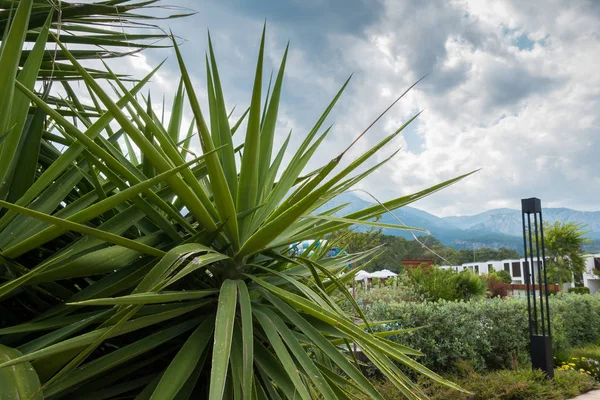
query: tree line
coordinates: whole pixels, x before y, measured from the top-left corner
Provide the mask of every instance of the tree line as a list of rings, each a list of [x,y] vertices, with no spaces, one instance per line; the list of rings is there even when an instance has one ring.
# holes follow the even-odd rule
[[[403,271],[402,260],[409,259],[432,259],[436,265],[460,265],[468,262],[522,258],[516,250],[502,247],[498,249],[484,248],[469,250],[465,249],[459,250],[446,246],[433,236],[421,236],[418,240],[410,240],[402,237],[382,234],[381,229],[372,228],[363,233],[347,228],[332,236],[349,253],[357,253],[380,246],[381,254],[368,262],[364,269],[370,272],[383,269],[387,269],[397,273]],[[565,222],[556,221],[552,223],[546,223],[544,227],[545,235],[544,241],[547,258],[548,278],[549,282],[561,283],[570,281],[574,278],[576,285],[581,285],[581,276],[585,268],[584,247],[591,242],[586,236],[586,226],[569,221]]]
[[[377,246],[381,246],[381,254],[369,262],[364,269],[369,272],[383,269],[387,269],[397,273],[402,270],[402,260],[409,259],[432,259],[436,265],[460,265],[464,263],[476,261],[498,260],[514,258],[520,258],[519,253],[513,249],[505,248],[496,249],[488,248],[483,248],[472,250],[457,250],[446,246],[433,236],[419,236],[419,241],[407,239],[403,237],[383,234],[380,229],[371,229],[365,232],[358,232],[347,229],[336,236],[340,243],[348,253],[362,252]]]

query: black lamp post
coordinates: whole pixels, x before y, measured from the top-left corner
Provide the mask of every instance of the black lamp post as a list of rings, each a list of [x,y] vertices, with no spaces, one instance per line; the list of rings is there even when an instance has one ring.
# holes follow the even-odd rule
[[[527,293],[530,345],[532,368],[544,371],[550,378],[554,378],[554,370],[548,297],[548,285],[546,271],[546,263],[541,202],[538,198],[522,199],[523,238],[525,259],[524,265]]]

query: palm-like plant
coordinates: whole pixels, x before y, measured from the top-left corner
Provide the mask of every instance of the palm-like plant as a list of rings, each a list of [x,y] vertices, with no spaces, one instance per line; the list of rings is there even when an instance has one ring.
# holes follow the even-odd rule
[[[307,249],[303,254],[289,253],[289,246],[302,240],[323,238],[342,228],[357,224],[385,227],[406,228],[372,221],[381,214],[417,200],[463,178],[457,178],[412,195],[401,197],[338,218],[343,206],[318,212],[329,200],[356,184],[389,159],[360,173],[356,170],[400,133],[412,119],[344,168],[337,168],[347,149],[316,170],[304,173],[311,158],[330,130],[322,125],[347,85],[347,81],[286,164],[281,163],[291,137],[277,150],[273,145],[287,52],[271,89],[262,103],[264,32],[262,37],[250,107],[240,120],[232,122],[226,106],[212,44],[206,62],[209,109],[205,119],[178,47],[174,44],[182,76],[168,125],[152,112],[150,98],[142,99],[137,96],[156,70],[129,89],[108,68],[100,73],[108,75],[119,98],[115,100],[96,81],[98,71],[88,71],[56,35],[48,34],[51,16],[36,36],[45,45],[47,36],[58,45],[68,67],[84,82],[96,103],[91,117],[72,90],[63,102],[76,124],[47,101],[48,91],[36,93],[31,82],[41,69],[37,60],[3,83],[5,88],[13,88],[22,108],[11,106],[19,115],[34,107],[29,129],[37,132],[38,154],[28,154],[27,146],[14,148],[19,168],[33,168],[32,179],[18,191],[11,185],[5,200],[0,200],[0,253],[2,325],[0,332],[0,391],[17,390],[22,398],[126,398],[176,399],[353,398],[356,393],[383,398],[361,372],[353,348],[357,348],[396,385],[407,398],[422,398],[422,393],[395,363],[400,363],[435,380],[453,386],[412,359],[420,353],[384,339],[399,332],[373,333],[376,322],[351,320],[334,301],[332,294],[338,290],[361,312],[345,287],[357,271],[346,266],[380,251],[326,258],[327,246]],[[2,57],[28,29],[21,1],[9,35],[3,43]],[[243,145],[234,148],[232,137],[247,116],[247,127]],[[187,149],[196,127],[203,153],[198,157]],[[186,98],[194,117],[194,125],[186,129],[181,126]],[[26,61],[40,59],[44,46],[33,48]],[[123,151],[118,143],[141,150],[141,160],[131,150]],[[4,132],[11,132],[15,124],[3,122]]]
[[[143,1],[127,0],[116,0],[88,3],[52,0],[0,0],[0,31],[7,35],[12,21],[20,22],[15,16],[22,3],[29,7],[20,8],[22,13],[28,12],[27,29],[22,40],[30,45],[35,44],[45,24],[49,22],[49,28],[56,33],[62,43],[79,46],[72,53],[78,60],[115,58],[134,53],[147,48],[163,47],[169,43],[164,40],[169,38],[156,23],[157,20],[185,17],[191,13],[170,14],[163,17],[154,16],[145,12],[155,8],[162,10],[169,9],[158,0]],[[42,63],[38,72],[41,78],[58,80],[71,79],[79,79],[79,74],[69,63],[65,63],[66,57],[59,48],[53,46],[46,49],[42,58]],[[32,51],[27,45],[18,58],[21,67]],[[54,45],[56,40],[51,36],[48,43]],[[105,73],[98,71],[99,76]]]
[[[38,143],[41,135],[46,138],[52,137],[60,143],[67,144],[59,137],[55,137],[43,124],[44,119],[43,112],[38,109],[37,114],[28,112],[29,99],[19,91],[14,91],[14,77],[32,91],[36,82],[44,81],[46,90],[44,99],[64,116],[72,116],[75,112],[62,98],[54,96],[50,90],[53,83],[59,83],[68,94],[74,92],[68,81],[81,79],[79,72],[69,63],[65,62],[66,56],[56,42],[58,37],[62,43],[77,46],[71,53],[81,61],[114,58],[132,54],[146,48],[163,46],[161,41],[169,45],[168,36],[153,22],[162,18],[148,15],[142,11],[159,6],[158,0],[145,1],[117,0],[92,3],[73,3],[60,0],[0,0],[0,30],[3,34],[0,58],[0,94],[0,199],[5,199],[10,191],[10,200],[17,200],[32,180],[39,150],[44,152],[44,148],[25,144]],[[81,109],[77,112],[88,117],[97,117],[94,108],[79,105]],[[87,68],[93,78],[111,78],[106,72]],[[189,14],[169,14],[165,18],[183,17]],[[138,27],[143,27],[144,31],[140,33]],[[21,168],[25,163],[28,168]]]

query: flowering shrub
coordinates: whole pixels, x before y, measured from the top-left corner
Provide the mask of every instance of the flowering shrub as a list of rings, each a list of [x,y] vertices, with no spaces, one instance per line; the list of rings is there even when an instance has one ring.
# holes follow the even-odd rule
[[[600,362],[596,360],[583,357],[571,357],[569,360],[560,362],[559,369],[564,370],[568,370],[577,371],[589,375],[595,379],[595,380],[600,381]]]
[[[555,364],[559,369],[566,370],[571,370],[581,372],[591,376],[596,380],[600,382],[600,346],[594,345],[590,345],[571,349],[567,352],[558,353],[555,358]]]
[[[600,360],[600,342],[598,342],[598,345],[590,345],[571,349],[567,352],[569,357],[581,357],[590,358],[596,360]]]

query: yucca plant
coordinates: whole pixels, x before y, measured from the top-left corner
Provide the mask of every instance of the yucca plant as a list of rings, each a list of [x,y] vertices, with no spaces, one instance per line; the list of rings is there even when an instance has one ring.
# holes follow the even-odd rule
[[[43,81],[46,89],[44,100],[65,116],[73,116],[75,112],[63,99],[50,90],[53,84],[59,85],[68,93],[74,92],[68,81],[81,80],[79,72],[69,63],[65,62],[66,57],[54,38],[59,38],[62,43],[78,47],[70,52],[81,61],[123,57],[147,48],[169,46],[168,35],[155,24],[157,19],[185,17],[190,13],[168,14],[163,17],[152,16],[144,12],[152,8],[167,9],[157,0],[144,1],[118,0],[89,3],[76,3],[59,0],[0,0],[0,31],[2,38],[0,61],[0,145],[0,199],[5,199],[11,190],[11,200],[17,200],[31,181],[38,151],[44,152],[44,148],[25,144],[38,143],[40,134],[46,138],[52,138],[57,143],[66,144],[63,138],[53,135],[50,129],[45,129],[43,112],[38,109],[36,114],[28,110],[29,99],[19,91],[14,91],[14,77],[32,91],[37,82]],[[78,104],[81,109],[76,113],[88,117],[96,117],[95,108]],[[87,68],[88,72],[95,78],[110,79],[110,75],[103,71]],[[22,170],[18,165],[30,167]]]
[[[157,20],[185,17],[193,13],[179,7],[169,7],[157,0],[143,1],[123,0],[100,1],[83,3],[60,0],[0,0],[0,32],[7,35],[12,22],[24,21],[15,18],[18,9],[29,14],[27,30],[24,34],[24,41],[29,44],[17,58],[22,66],[32,51],[30,47],[36,42],[45,24],[50,20],[49,29],[55,33],[62,43],[77,46],[71,53],[81,61],[90,59],[94,60],[120,57],[138,52],[143,49],[169,46],[168,36],[157,24]],[[56,80],[79,79],[79,74],[66,60],[66,56],[55,44],[54,36],[47,39],[51,45],[44,52],[39,73],[39,77]],[[159,9],[170,13],[161,17],[147,13],[153,9]],[[103,71],[89,71],[93,75],[106,77]]]
[[[151,98],[138,95],[156,70],[129,88],[107,66],[103,72],[115,88],[110,94],[56,35],[49,32],[50,17],[38,35],[39,42],[50,36],[94,98],[92,117],[73,90],[62,102],[72,112],[69,118],[47,101],[49,89],[37,93],[33,85],[20,79],[30,67],[32,77],[41,70],[37,62],[3,83],[20,98],[18,113],[34,113],[29,125],[39,124],[35,155],[28,155],[28,145],[14,148],[18,167],[32,171],[29,183],[17,191],[11,185],[4,200],[0,200],[0,312],[0,398],[103,399],[180,399],[353,398],[358,392],[376,399],[383,398],[361,371],[356,350],[381,370],[408,399],[425,397],[397,364],[403,365],[434,380],[456,387],[414,361],[420,353],[385,339],[402,332],[372,332],[372,327],[382,322],[355,321],[337,305],[332,294],[339,292],[354,305],[357,315],[363,315],[345,287],[357,271],[347,266],[376,254],[382,249],[328,258],[327,251],[336,241],[298,253],[289,251],[290,246],[305,239],[322,239],[342,228],[357,224],[400,229],[407,227],[376,222],[375,217],[415,201],[459,180],[462,176],[414,194],[397,198],[342,216],[344,206],[327,209],[326,203],[368,176],[391,157],[361,172],[359,168],[397,136],[416,116],[345,167],[339,166],[348,148],[313,171],[306,168],[331,129],[322,126],[348,83],[344,84],[297,149],[289,150],[291,132],[280,149],[273,146],[287,54],[286,49],[276,78],[263,97],[263,32],[249,109],[233,122],[222,89],[215,53],[210,40],[206,64],[208,111],[203,114],[184,60],[173,41],[182,76],[167,125],[152,111]],[[22,20],[21,1],[10,32],[18,26],[22,37],[28,25]],[[181,127],[186,103],[195,118],[191,127]],[[233,138],[245,120],[247,129],[241,145],[235,148]],[[196,155],[187,147],[197,133],[203,154]],[[2,57],[12,43],[10,34],[2,44]],[[41,45],[26,58],[39,59]],[[3,125],[10,135],[14,125],[8,122]],[[287,164],[282,163],[286,152],[293,155]]]

